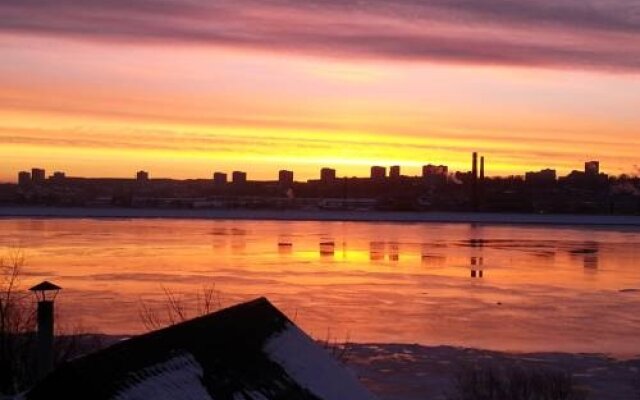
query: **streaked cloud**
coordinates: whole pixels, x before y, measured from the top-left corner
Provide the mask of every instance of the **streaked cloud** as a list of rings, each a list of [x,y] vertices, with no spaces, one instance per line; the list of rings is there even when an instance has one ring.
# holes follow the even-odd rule
[[[415,61],[433,61],[496,65],[514,65],[606,70],[635,72],[640,70],[640,3],[633,0],[429,0],[364,1],[356,0],[317,0],[305,1],[283,0],[232,0],[220,1],[190,0],[56,0],[5,0],[0,3],[0,33],[57,36],[125,43],[148,43],[222,46],[345,58],[385,59]]]

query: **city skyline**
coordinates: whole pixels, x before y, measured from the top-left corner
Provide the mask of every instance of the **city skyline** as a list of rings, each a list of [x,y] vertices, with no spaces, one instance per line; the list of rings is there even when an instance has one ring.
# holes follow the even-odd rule
[[[551,166],[544,167],[538,170],[526,171],[507,176],[486,174],[484,154],[479,158],[478,153],[473,152],[469,169],[453,170],[446,165],[437,163],[424,163],[416,173],[407,173],[402,165],[370,165],[366,175],[345,175],[331,166],[324,166],[317,170],[314,176],[300,178],[295,170],[289,169],[283,169],[272,171],[272,175],[266,178],[254,178],[249,170],[214,170],[206,177],[199,176],[187,177],[186,180],[211,180],[217,183],[256,181],[265,181],[300,182],[319,180],[328,181],[347,178],[372,179],[409,177],[410,178],[432,176],[454,176],[458,174],[470,174],[482,178],[507,178],[514,177],[527,178],[551,174],[554,180],[562,176],[556,169]],[[146,181],[152,179],[177,179],[169,176],[154,176],[151,170],[138,170],[126,176],[86,176],[71,174],[60,169],[49,170],[45,168],[35,167],[16,171],[12,183],[20,183],[23,178],[25,182],[42,182],[49,180],[61,181],[67,178],[110,179],[134,179],[140,181]],[[588,160],[565,175],[578,172],[596,175],[603,173],[607,175],[599,160]]]
[[[6,62],[0,64],[0,181],[9,181],[24,164],[67,170],[83,176],[128,176],[133,168],[154,170],[156,175],[177,178],[205,175],[213,159],[225,170],[243,169],[249,163],[261,180],[280,169],[293,168],[303,177],[312,177],[321,166],[331,165],[349,175],[363,175],[371,164],[398,165],[418,171],[424,159],[440,160],[455,170],[467,165],[466,154],[474,149],[491,155],[494,174],[505,175],[552,165],[562,174],[571,171],[575,160],[600,159],[614,175],[634,172],[640,143],[638,37],[632,5],[623,0],[612,1],[605,11],[574,0],[551,4],[490,1],[458,7],[440,2],[310,2],[216,2],[167,0],[153,10],[145,1],[60,3],[55,13],[46,2],[22,2],[11,0],[0,3],[0,53]]]

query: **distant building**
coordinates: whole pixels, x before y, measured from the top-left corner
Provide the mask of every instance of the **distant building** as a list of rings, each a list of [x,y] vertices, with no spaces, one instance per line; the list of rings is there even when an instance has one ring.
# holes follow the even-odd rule
[[[430,185],[434,185],[445,184],[448,179],[448,166],[442,165],[434,165],[430,164],[422,167],[422,176],[425,182]]]
[[[139,182],[145,182],[149,180],[149,173],[146,171],[138,171],[136,175],[136,180]]]
[[[557,175],[556,170],[550,169],[545,169],[535,172],[527,172],[525,175],[525,183],[532,185],[550,185],[555,183],[557,179]]]
[[[233,171],[232,174],[232,182],[235,184],[243,184],[247,182],[247,174],[246,172],[238,171]]]
[[[22,171],[18,173],[18,184],[22,187],[26,187],[30,185],[32,181],[31,174],[30,172],[26,171]]]
[[[46,178],[46,171],[43,169],[37,168],[33,168],[31,174],[31,179],[33,183],[41,183],[45,182]]]
[[[60,171],[56,171],[50,178],[52,181],[57,182],[61,182],[65,180],[66,179],[66,175],[65,173]]]
[[[399,166],[391,166],[390,169],[389,173],[389,177],[393,179],[399,179],[401,175],[401,167]]]
[[[608,175],[604,174],[600,172],[600,165],[599,161],[587,161],[584,166],[584,171],[579,171],[575,170],[566,176],[560,179],[561,182],[565,182],[570,185],[579,187],[581,186],[592,187],[600,185],[606,185],[608,180]]]
[[[280,170],[279,173],[279,177],[278,181],[280,185],[287,186],[289,186],[293,184],[294,180],[294,173],[293,171],[285,170]]]
[[[422,167],[422,174],[423,178],[426,178],[432,176],[447,176],[448,174],[448,166],[442,165],[434,165],[430,164]]]
[[[584,171],[586,175],[591,176],[596,176],[600,174],[600,165],[599,161],[587,161],[589,162],[585,162],[585,166]]]
[[[214,184],[219,185],[223,185],[227,183],[227,174],[225,173],[220,172],[216,172],[213,174],[213,178]]]
[[[327,168],[322,168],[321,171],[321,176],[320,178],[323,183],[333,183],[336,179],[336,171],[335,169]]]
[[[385,167],[377,166],[373,166],[371,167],[371,171],[370,178],[373,180],[384,180],[386,177],[386,169]]]

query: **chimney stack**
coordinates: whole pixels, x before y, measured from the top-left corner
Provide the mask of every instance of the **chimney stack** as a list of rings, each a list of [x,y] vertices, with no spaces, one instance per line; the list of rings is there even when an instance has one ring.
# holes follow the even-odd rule
[[[472,178],[474,181],[478,179],[478,154],[477,152],[473,152],[472,159]]]
[[[54,362],[53,346],[54,344],[54,301],[58,293],[62,288],[48,281],[45,281],[29,289],[32,292],[36,295],[37,301],[37,340],[38,354],[37,373],[38,379],[42,379],[53,370]]]

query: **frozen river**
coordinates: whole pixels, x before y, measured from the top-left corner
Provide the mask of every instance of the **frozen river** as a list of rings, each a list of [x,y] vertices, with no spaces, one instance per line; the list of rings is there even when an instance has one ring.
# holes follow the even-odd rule
[[[61,323],[107,333],[131,333],[145,330],[139,315],[141,301],[154,306],[162,305],[163,287],[191,302],[201,287],[215,284],[223,306],[264,295],[313,336],[341,341],[456,345],[499,350],[536,351],[601,352],[622,355],[640,355],[640,228],[568,227],[424,223],[313,222],[152,219],[117,220],[17,218],[0,220],[0,255],[20,247],[26,258],[22,283],[25,288],[45,278],[65,287],[58,300]]]

